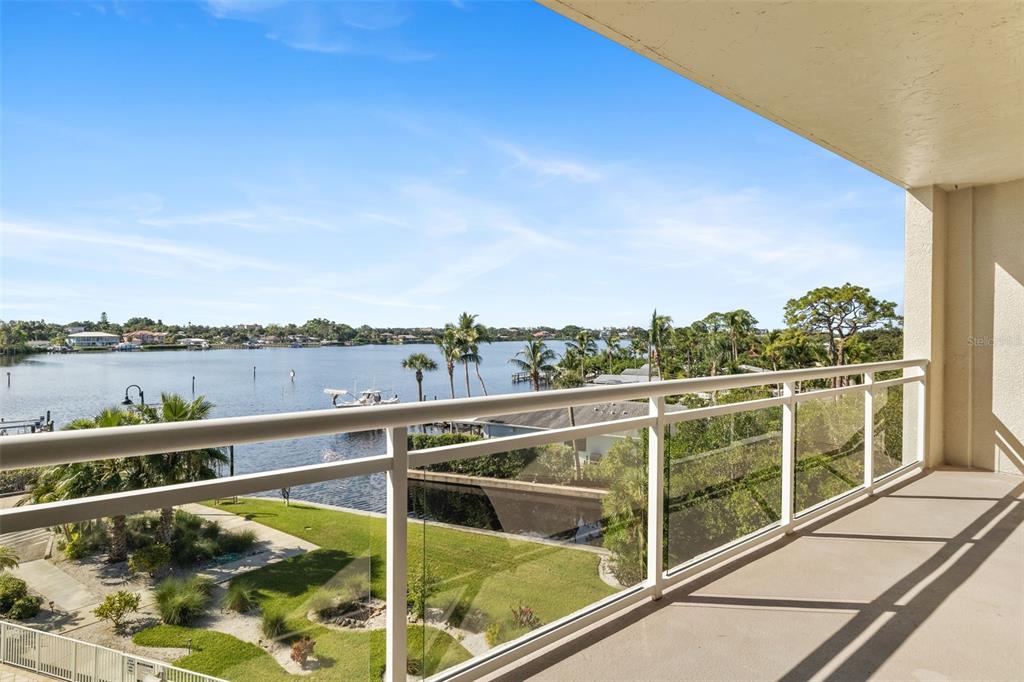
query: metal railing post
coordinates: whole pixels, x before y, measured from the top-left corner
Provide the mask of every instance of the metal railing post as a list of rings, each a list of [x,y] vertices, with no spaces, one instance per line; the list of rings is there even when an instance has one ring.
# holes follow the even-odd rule
[[[863,378],[865,387],[864,400],[864,472],[863,485],[868,494],[872,494],[874,489],[874,473],[873,469],[874,451],[874,414],[875,410],[874,399],[874,372],[864,372]]]
[[[666,427],[664,423],[665,397],[649,398],[650,415],[657,420],[648,430],[648,501],[647,546],[647,581],[653,588],[653,600],[661,599],[663,589],[664,559],[664,483]]]
[[[783,382],[783,397],[788,399],[782,406],[782,492],[780,525],[787,533],[792,532],[794,516],[794,496],[796,429],[796,382]]]
[[[407,429],[403,426],[387,428],[387,454],[393,459],[387,475],[386,588],[386,638],[385,681],[390,682],[402,682],[406,679],[407,667],[407,620],[406,616],[407,590],[408,550],[407,546],[408,468]]]

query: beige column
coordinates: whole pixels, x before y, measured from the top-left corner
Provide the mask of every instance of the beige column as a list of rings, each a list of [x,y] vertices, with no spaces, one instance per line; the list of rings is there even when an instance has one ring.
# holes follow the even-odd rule
[[[908,358],[924,358],[930,361],[929,375],[924,399],[926,405],[922,431],[919,427],[920,393],[909,384],[904,391],[904,434],[903,455],[905,464],[914,461],[919,451],[923,449],[925,467],[933,467],[943,463],[943,400],[945,344],[946,275],[945,270],[947,240],[946,209],[946,193],[938,187],[930,186],[907,190],[905,212],[905,243],[904,356]]]

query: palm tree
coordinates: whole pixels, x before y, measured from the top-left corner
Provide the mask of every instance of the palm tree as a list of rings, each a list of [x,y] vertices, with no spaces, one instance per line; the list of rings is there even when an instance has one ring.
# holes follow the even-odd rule
[[[435,371],[438,367],[437,363],[431,358],[423,353],[415,353],[402,360],[402,368],[407,369],[414,370],[416,379],[418,386],[418,400],[423,401],[424,397],[422,384],[424,376],[424,371]]]
[[[17,555],[13,548],[5,545],[0,545],[0,571],[16,568],[18,567],[20,563]]]
[[[209,479],[216,477],[216,464],[226,462],[227,458],[223,452],[215,447],[203,449],[162,453],[145,457],[143,463],[145,477],[150,485],[163,486]],[[139,406],[144,420],[150,423],[161,423],[194,421],[206,418],[215,406],[202,395],[190,401],[177,394],[163,393],[159,410],[152,406]],[[172,507],[165,507],[160,510],[159,530],[160,540],[169,545],[172,539],[174,511]]]
[[[52,502],[126,491],[144,487],[143,464],[140,458],[125,458],[63,464],[44,469],[40,474],[30,496],[31,503]],[[133,425],[141,422],[140,414],[116,409],[107,409],[95,417],[78,419],[65,426],[66,430],[73,430]],[[127,533],[125,515],[116,515],[110,519],[108,561],[117,562],[127,560]]]
[[[648,355],[648,380],[651,381],[653,365],[657,364],[659,379],[664,378],[664,345],[671,331],[671,317],[663,315],[658,315],[656,308],[652,314],[648,335],[649,350]]]
[[[605,340],[606,347],[605,349],[605,353],[608,364],[607,365],[609,373],[613,371],[614,362],[617,358],[620,351],[620,347],[621,337],[614,331],[610,331]]]
[[[733,363],[738,363],[739,346],[739,342],[748,340],[752,334],[757,321],[750,312],[744,309],[739,309],[725,313],[724,319],[729,335],[731,345],[732,357]]]
[[[649,353],[648,336],[645,330],[638,328],[633,328],[630,332],[630,351],[635,359],[641,359]]]
[[[470,396],[468,365],[472,362],[475,366],[477,377],[485,396],[487,394],[486,386],[480,372],[480,365],[482,358],[479,352],[479,344],[483,342],[490,343],[491,339],[485,326],[476,322],[477,315],[463,312],[459,317],[456,327],[456,335],[459,341],[461,351],[460,358],[464,365],[466,376],[467,396]]]
[[[557,359],[557,354],[552,350],[540,339],[530,339],[525,343],[524,348],[517,352],[515,357],[509,359],[509,363],[515,366],[518,370],[529,373],[534,391],[540,391],[540,381],[541,375],[553,371],[553,361]]]
[[[441,336],[436,337],[435,342],[439,349],[445,362],[450,384],[451,398],[455,399],[454,378],[454,371],[455,365],[460,357],[459,345],[455,328],[447,324]]]
[[[573,340],[566,342],[566,346],[569,351],[577,355],[580,363],[580,373],[581,385],[585,385],[586,362],[586,358],[597,354],[597,348],[593,334],[589,331],[581,328],[576,334]]]

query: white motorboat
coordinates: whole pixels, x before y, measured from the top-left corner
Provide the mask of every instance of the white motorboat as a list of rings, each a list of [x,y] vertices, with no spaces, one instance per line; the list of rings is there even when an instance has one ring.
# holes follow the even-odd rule
[[[332,406],[339,408],[385,405],[398,403],[399,399],[397,395],[391,398],[383,398],[381,392],[376,389],[368,389],[361,392],[359,398],[348,400],[338,400],[350,394],[347,390],[326,388],[323,393],[332,396]]]

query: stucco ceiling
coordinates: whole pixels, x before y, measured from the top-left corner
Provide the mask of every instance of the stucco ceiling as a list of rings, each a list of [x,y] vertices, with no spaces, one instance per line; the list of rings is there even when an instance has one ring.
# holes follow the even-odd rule
[[[922,0],[857,2],[718,2],[680,0],[538,0],[542,4],[902,186],[981,185],[1024,177],[1024,0],[986,0],[966,4]]]

